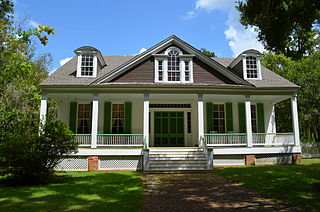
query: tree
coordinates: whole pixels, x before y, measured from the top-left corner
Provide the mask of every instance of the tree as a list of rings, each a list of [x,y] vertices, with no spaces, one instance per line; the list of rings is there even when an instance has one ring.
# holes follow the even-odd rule
[[[281,53],[289,57],[296,59],[300,58],[307,54],[314,52],[315,48],[319,48],[319,46],[315,46],[315,43],[319,43],[319,32],[318,27],[320,15],[320,1],[314,0],[280,0],[276,1],[268,0],[248,0],[244,1],[238,1],[237,9],[240,11],[240,21],[245,27],[253,26],[258,33],[258,38],[263,44],[266,49],[277,53]]]
[[[302,87],[298,91],[298,98],[299,120],[301,137],[303,141],[313,141],[320,142],[320,82],[320,51],[310,54],[309,56],[297,61],[295,61],[281,54],[268,53],[263,56],[262,60],[264,66]],[[290,103],[287,101],[276,105],[276,109],[277,129],[281,131],[287,131],[291,129]]]
[[[216,57],[215,54],[215,53],[205,49],[206,48],[201,48],[200,51],[206,55],[210,57]]]
[[[35,59],[32,47],[32,37],[37,37],[44,46],[48,40],[47,35],[54,33],[54,29],[40,24],[39,28],[29,29],[23,29],[14,27],[13,18],[13,3],[9,0],[0,0],[0,97],[0,174],[10,177],[17,182],[25,184],[45,183],[52,175],[54,166],[61,158],[65,154],[75,151],[76,144],[71,132],[66,125],[51,118],[53,116],[49,115],[48,122],[43,128],[43,133],[39,134],[39,118],[40,90],[38,86],[47,76],[47,69],[51,59],[50,55],[46,54]]]

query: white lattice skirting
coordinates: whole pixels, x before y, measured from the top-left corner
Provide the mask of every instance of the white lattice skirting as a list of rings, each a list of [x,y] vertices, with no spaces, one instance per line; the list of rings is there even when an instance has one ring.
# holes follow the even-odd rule
[[[55,168],[55,171],[88,171],[88,160],[87,156],[80,156],[78,157],[67,157],[63,159],[62,160]]]
[[[99,159],[99,170],[142,170],[142,156],[100,156]]]
[[[237,165],[245,165],[245,156],[243,155],[214,155],[213,158],[213,166],[220,166]]]
[[[292,164],[292,155],[286,154],[282,155],[256,155],[256,159],[255,164],[257,165],[282,164]]]

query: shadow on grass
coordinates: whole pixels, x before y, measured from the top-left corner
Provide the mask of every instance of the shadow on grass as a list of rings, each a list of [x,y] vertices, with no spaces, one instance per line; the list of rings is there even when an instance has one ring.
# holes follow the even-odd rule
[[[86,211],[139,211],[142,205],[143,195],[143,186],[139,172],[73,172],[71,173],[58,173],[58,181],[49,185],[28,187],[7,187],[2,184],[0,188],[0,211]]]
[[[272,198],[286,201],[291,205],[295,206],[305,211],[320,211],[320,193],[314,192],[312,190],[312,185],[315,183],[320,182],[320,163],[312,163],[307,165],[298,165],[294,166],[290,165],[284,166],[262,166],[240,167],[223,167],[215,168],[214,172],[231,180],[256,190]]]

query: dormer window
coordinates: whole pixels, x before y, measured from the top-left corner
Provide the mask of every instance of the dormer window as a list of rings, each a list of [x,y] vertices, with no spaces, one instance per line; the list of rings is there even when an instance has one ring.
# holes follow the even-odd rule
[[[260,60],[258,56],[253,54],[247,54],[243,56],[243,75],[244,79],[249,80],[261,80],[262,78],[261,73]]]
[[[192,57],[195,55],[184,55],[180,49],[176,47],[169,47],[165,52],[164,54],[155,54],[155,82],[174,83],[189,83],[193,81],[192,74]]]
[[[93,60],[94,56],[92,53],[84,53],[86,54],[82,54],[81,71],[81,76],[93,76],[94,68]]]
[[[256,57],[251,56],[247,56],[246,59],[246,67],[247,77],[248,79],[253,78],[255,79],[258,78],[258,70]]]
[[[79,48],[74,51],[77,55],[78,59],[77,62],[77,66],[76,77],[96,77],[98,72],[103,68],[106,64],[102,55],[100,51],[97,49],[93,47],[88,46],[84,46]]]

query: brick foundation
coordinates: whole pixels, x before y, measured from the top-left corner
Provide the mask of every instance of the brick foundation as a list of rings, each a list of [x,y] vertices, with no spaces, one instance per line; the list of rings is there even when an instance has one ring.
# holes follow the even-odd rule
[[[99,160],[98,156],[88,156],[88,170],[91,171],[97,171],[98,169]]]
[[[292,164],[296,165],[297,164],[301,164],[301,154],[292,154]]]
[[[255,155],[245,155],[245,165],[255,165]]]

